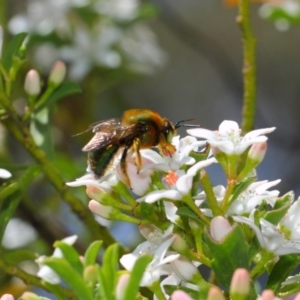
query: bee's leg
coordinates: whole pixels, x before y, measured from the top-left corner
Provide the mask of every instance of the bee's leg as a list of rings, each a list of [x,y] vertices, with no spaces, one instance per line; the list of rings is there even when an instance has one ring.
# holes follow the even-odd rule
[[[140,153],[140,141],[139,139],[135,139],[133,143],[134,153],[135,151],[136,157],[137,172],[138,174],[142,165],[142,161]]]
[[[131,145],[126,145],[123,151],[120,162],[121,170],[122,173],[124,177],[125,184],[131,188],[130,180],[128,176],[126,168],[127,167],[126,156],[127,158],[127,153]]]
[[[158,146],[159,150],[164,156],[168,156],[172,157],[172,155],[176,152],[176,148],[172,144],[167,142],[164,136],[161,133],[160,140],[160,144]]]

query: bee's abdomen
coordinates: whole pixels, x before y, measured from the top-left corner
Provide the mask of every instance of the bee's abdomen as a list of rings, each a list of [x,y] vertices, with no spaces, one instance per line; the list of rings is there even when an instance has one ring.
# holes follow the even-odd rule
[[[104,175],[107,169],[111,163],[115,154],[116,154],[119,148],[119,145],[113,145],[111,144],[106,147],[102,149],[99,149],[94,151],[90,151],[88,154],[88,161],[91,169],[95,175],[99,176],[99,177]]]

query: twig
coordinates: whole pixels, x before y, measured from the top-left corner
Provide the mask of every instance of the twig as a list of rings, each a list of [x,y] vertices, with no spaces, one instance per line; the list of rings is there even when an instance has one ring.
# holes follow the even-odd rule
[[[255,49],[256,41],[252,33],[252,29],[250,19],[250,0],[239,0],[239,14],[237,18],[237,22],[240,26],[242,34],[243,52],[243,62],[244,94],[243,98],[242,125],[242,130],[244,134],[252,130],[254,126],[255,113],[256,107],[256,76],[255,53]]]

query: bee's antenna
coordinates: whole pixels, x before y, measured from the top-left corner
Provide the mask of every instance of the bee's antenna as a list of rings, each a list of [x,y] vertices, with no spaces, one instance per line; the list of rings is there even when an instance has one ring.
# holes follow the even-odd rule
[[[196,119],[188,119],[186,120],[181,120],[176,123],[174,127],[175,127],[175,129],[179,128],[180,127],[201,127],[201,125],[195,124],[183,124],[181,123],[192,121]]]
[[[78,136],[85,133],[92,130],[91,129],[91,128],[88,129],[82,132],[72,135],[72,137]]]

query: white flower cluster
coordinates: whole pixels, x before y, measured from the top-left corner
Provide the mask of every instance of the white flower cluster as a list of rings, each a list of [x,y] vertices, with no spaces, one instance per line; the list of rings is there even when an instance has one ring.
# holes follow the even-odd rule
[[[181,139],[177,136],[172,141],[177,150],[172,157],[164,157],[151,149],[141,150],[142,162],[142,168],[138,173],[134,155],[128,158],[127,165],[127,172],[132,184],[132,191],[135,196],[135,203],[160,206],[163,211],[164,221],[160,224],[151,223],[151,218],[144,222],[141,216],[139,229],[147,241],[141,244],[131,253],[123,256],[120,261],[124,268],[131,271],[137,258],[145,254],[151,254],[153,258],[146,271],[142,280],[141,286],[150,286],[162,276],[169,275],[160,284],[163,291],[165,284],[177,285],[181,284],[197,291],[197,286],[191,284],[192,278],[198,274],[197,267],[200,263],[205,263],[205,259],[188,259],[184,254],[191,250],[175,228],[184,230],[180,208],[187,206],[192,214],[209,227],[212,238],[219,241],[228,235],[236,223],[242,223],[249,226],[257,237],[261,248],[274,257],[294,253],[300,253],[300,199],[294,202],[294,194],[291,192],[279,198],[279,191],[270,189],[281,181],[256,181],[255,167],[262,161],[265,154],[267,137],[264,135],[271,132],[276,128],[270,128],[255,130],[243,136],[236,122],[230,121],[223,121],[218,131],[212,131],[200,128],[187,130],[190,135]],[[95,179],[94,175],[90,173],[67,185],[74,186],[87,185],[88,194],[97,200],[92,200],[91,210],[105,218],[112,219],[122,219],[120,214],[116,213],[115,207],[108,210],[109,204],[103,202],[104,194],[115,195],[117,183],[124,179],[120,167],[120,159],[117,158],[106,175],[99,179]],[[204,168],[219,162],[227,177],[228,183],[227,187],[220,185],[214,187],[202,181],[207,174]],[[169,224],[168,229],[163,230],[161,224]],[[154,174],[160,174],[159,181],[155,178]]]
[[[49,69],[55,60],[61,59],[69,63],[69,74],[71,78],[78,80],[82,79],[94,66],[112,69],[116,69],[124,66],[130,70],[141,73],[150,73],[163,64],[165,57],[158,44],[156,37],[149,27],[137,20],[140,14],[141,6],[139,0],[61,0],[57,1],[45,0],[28,0],[27,12],[13,16],[9,23],[9,30],[14,34],[22,32],[28,32],[33,35],[47,36],[55,33],[60,40],[60,45],[51,42],[51,37],[48,42],[36,47],[34,58],[44,69]],[[80,16],[80,10],[85,14],[90,14],[90,23]]]

